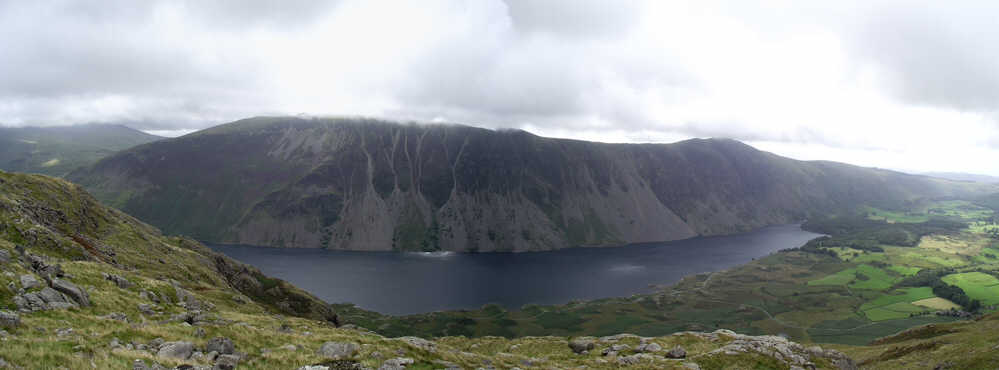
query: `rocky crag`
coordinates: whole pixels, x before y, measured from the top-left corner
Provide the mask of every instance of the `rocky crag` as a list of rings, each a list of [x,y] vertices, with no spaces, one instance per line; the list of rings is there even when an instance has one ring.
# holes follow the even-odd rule
[[[546,138],[515,130],[489,130],[457,125],[404,124],[364,119],[309,119],[285,117],[261,117],[230,123],[178,138],[156,142],[124,151],[68,176],[107,203],[171,233],[179,233],[205,241],[287,247],[316,247],[356,250],[539,251],[578,246],[600,246],[659,241],[738,232],[769,225],[799,221],[811,215],[869,204],[891,207],[922,197],[965,195],[988,187],[829,162],[803,162],[780,157],[732,140],[692,140],[671,144],[608,144]]]

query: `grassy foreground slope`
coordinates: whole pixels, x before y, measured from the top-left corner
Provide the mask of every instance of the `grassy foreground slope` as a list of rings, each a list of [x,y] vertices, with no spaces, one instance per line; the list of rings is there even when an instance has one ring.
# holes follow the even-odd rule
[[[837,351],[805,347],[778,337],[750,337],[723,330],[706,333],[689,332],[659,337],[622,335],[599,338],[525,337],[516,339],[449,337],[427,340],[413,337],[389,338],[343,323],[328,305],[284,282],[264,276],[256,270],[208,250],[193,240],[162,236],[157,230],[113,209],[104,208],[76,185],[46,176],[0,172],[0,368],[53,369],[102,369],[211,368],[296,369],[306,365],[320,365],[310,369],[493,368],[621,368],[789,368],[793,365],[826,368],[852,368],[853,362]]]

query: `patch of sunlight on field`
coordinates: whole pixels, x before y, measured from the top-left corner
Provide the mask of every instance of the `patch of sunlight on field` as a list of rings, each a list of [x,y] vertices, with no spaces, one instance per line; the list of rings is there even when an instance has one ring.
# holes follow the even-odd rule
[[[921,261],[945,267],[958,267],[967,264],[965,261],[954,258],[946,258],[938,256],[927,255],[914,252],[910,252],[902,255],[902,257],[917,261]],[[907,265],[911,265],[914,263],[907,263]]]
[[[960,306],[946,299],[938,297],[933,297],[912,302],[913,305],[925,307],[938,310],[942,310],[959,309]]]
[[[948,275],[942,278],[945,283],[958,286],[971,298],[981,300],[985,305],[999,304],[999,279],[991,275],[980,272],[968,272]]]
[[[984,246],[982,243],[977,243],[973,240],[968,241],[968,238],[958,239],[953,237],[941,235],[931,235],[922,237],[917,247],[924,249],[933,249],[950,254],[971,255],[976,255],[980,253]]]
[[[51,167],[57,165],[61,162],[60,159],[56,158],[54,158],[41,164],[44,167]]]

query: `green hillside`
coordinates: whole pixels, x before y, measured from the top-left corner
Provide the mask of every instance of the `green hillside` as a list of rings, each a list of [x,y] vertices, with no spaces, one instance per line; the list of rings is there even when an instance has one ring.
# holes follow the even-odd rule
[[[85,125],[54,127],[0,127],[0,170],[45,174],[53,176],[62,176],[79,167],[92,165],[99,160],[121,150],[158,140],[163,138],[119,125],[105,125],[91,124]]]

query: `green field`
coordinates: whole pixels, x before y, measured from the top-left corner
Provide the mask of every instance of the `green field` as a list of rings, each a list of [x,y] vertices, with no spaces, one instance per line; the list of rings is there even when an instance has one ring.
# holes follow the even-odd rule
[[[889,270],[893,271],[903,276],[910,276],[914,275],[922,269],[918,267],[903,266],[901,265],[893,265],[889,267]]]
[[[961,288],[970,298],[980,300],[987,305],[999,304],[999,279],[991,275],[976,271],[972,272],[953,274],[944,277],[943,281],[949,284],[955,285]]]
[[[927,298],[935,297],[934,296],[930,287],[917,287],[915,288],[905,288],[882,295],[878,296],[878,298],[863,304],[860,308],[862,310],[867,310],[902,302],[911,302]]]
[[[840,286],[847,285],[855,279],[856,273],[856,268],[849,268],[828,276],[808,282],[808,285],[813,286],[818,286],[829,285]]]
[[[880,290],[889,288],[901,278],[881,269],[867,264],[863,264],[853,268],[849,268],[828,276],[808,282],[808,285],[815,286],[827,286],[831,285],[836,286],[849,285],[850,288],[859,289]]]
[[[884,220],[890,222],[916,223],[928,221],[929,217],[926,213],[912,212],[889,211],[871,207],[864,207],[863,211],[866,213],[868,218],[874,220]]]
[[[850,285],[851,288],[856,289],[881,290],[888,289],[901,278],[894,276],[882,269],[865,264],[857,266],[854,280]]]

